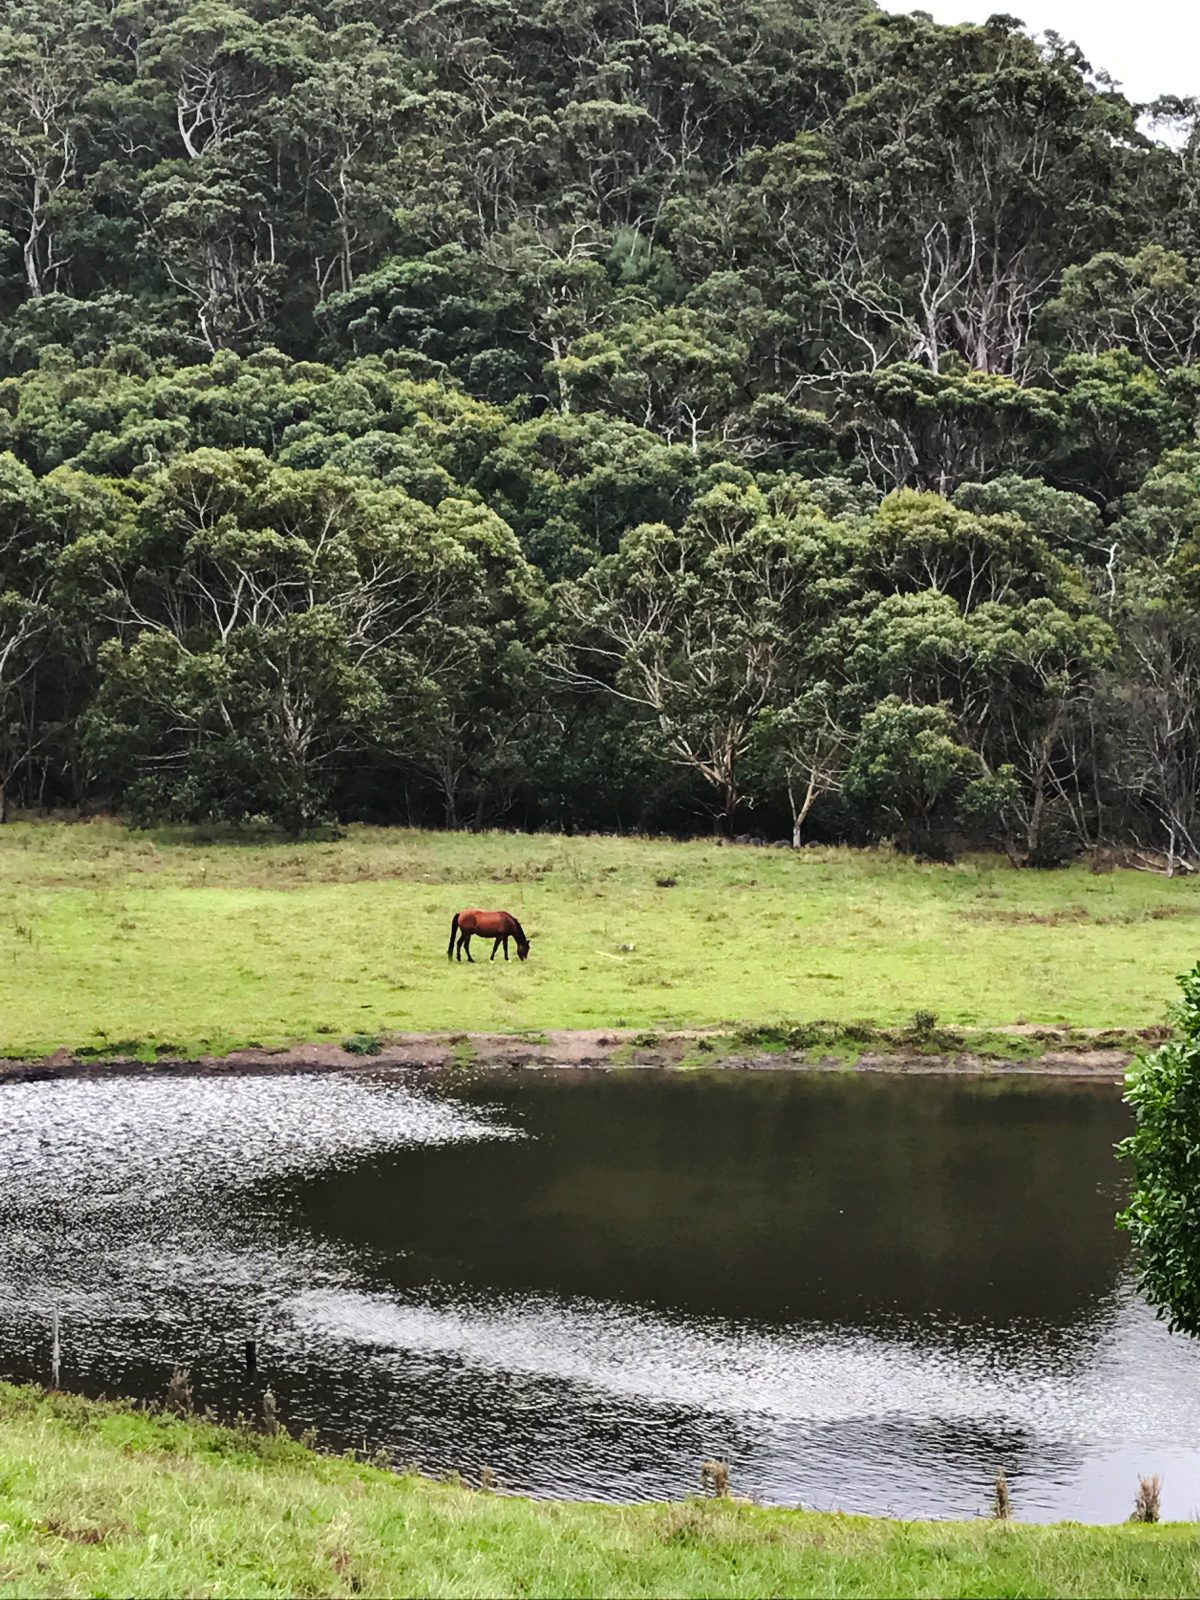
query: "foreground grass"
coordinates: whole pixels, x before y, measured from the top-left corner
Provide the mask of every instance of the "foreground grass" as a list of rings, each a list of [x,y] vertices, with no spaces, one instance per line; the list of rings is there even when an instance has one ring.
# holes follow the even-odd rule
[[[947,867],[914,865],[886,851],[783,851],[637,840],[496,834],[458,835],[356,828],[338,842],[296,844],[268,838],[206,843],[186,834],[138,833],[103,821],[86,825],[14,824],[0,828],[0,955],[6,978],[0,1009],[0,1055],[44,1054],[61,1047],[187,1054],[386,1031],[535,1031],[550,1028],[675,1027],[823,1019],[901,1024],[917,1009],[933,1010],[947,1023],[992,1027],[1019,1021],[1083,1027],[1138,1027],[1158,1022],[1173,994],[1173,974],[1195,960],[1200,929],[1200,884],[1133,873],[1021,873],[986,857]],[[536,938],[529,964],[480,961],[473,969],[445,961],[451,915],[468,903],[512,909]]]
[[[296,1444],[0,1385],[0,1596],[413,1595],[1014,1596],[1191,1596],[1200,1585],[1200,1530],[1188,1524],[1158,1528],[909,1523],[762,1509],[722,1501],[619,1507],[510,1499],[313,1455]]]

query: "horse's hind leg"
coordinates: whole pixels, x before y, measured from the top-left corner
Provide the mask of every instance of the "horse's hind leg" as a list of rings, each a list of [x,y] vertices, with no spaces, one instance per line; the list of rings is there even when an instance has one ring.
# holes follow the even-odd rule
[[[463,940],[463,948],[466,954],[467,960],[473,964],[473,958],[471,955],[470,946],[471,934],[465,934]]]
[[[500,946],[501,940],[498,938],[494,940],[492,953],[490,959],[494,961],[497,952]]]

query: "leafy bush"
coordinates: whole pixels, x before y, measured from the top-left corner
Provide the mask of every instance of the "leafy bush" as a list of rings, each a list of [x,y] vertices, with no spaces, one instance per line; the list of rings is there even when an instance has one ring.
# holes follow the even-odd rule
[[[1139,1261],[1141,1291],[1172,1330],[1200,1337],[1200,963],[1179,978],[1184,997],[1173,1013],[1178,1035],[1138,1062],[1128,1072],[1125,1099],[1136,1115],[1135,1133],[1118,1146],[1118,1154],[1134,1166],[1136,1188],[1117,1223],[1129,1232]]]
[[[953,717],[944,705],[913,705],[894,695],[883,700],[864,717],[859,737],[849,761],[844,783],[845,796],[874,829],[894,836],[898,848],[920,858],[942,860],[951,858],[947,832],[953,820],[954,804],[979,762],[956,738]]]
[[[343,1040],[343,1047],[348,1053],[366,1056],[375,1056],[381,1053],[382,1046],[381,1042],[376,1036],[361,1033],[357,1033]]]
[[[909,1024],[909,1032],[918,1040],[928,1040],[936,1030],[938,1020],[937,1013],[930,1010],[922,1009],[914,1013]]]

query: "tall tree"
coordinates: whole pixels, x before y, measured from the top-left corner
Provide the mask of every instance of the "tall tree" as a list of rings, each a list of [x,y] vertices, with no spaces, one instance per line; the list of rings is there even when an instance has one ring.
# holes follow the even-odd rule
[[[616,697],[635,710],[648,743],[666,759],[696,772],[713,789],[716,814],[727,831],[745,795],[742,772],[760,714],[794,692],[804,654],[816,654],[816,639],[838,604],[852,536],[812,505],[774,507],[760,492],[722,485],[699,498],[679,533],[655,524],[633,530],[617,553],[559,592],[559,606],[574,630],[560,669],[570,681]]]

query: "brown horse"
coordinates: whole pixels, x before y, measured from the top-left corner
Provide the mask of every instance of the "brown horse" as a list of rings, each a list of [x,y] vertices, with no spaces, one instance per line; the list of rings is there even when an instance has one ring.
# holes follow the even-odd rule
[[[448,958],[454,958],[456,938],[458,943],[457,958],[461,961],[464,949],[469,962],[473,961],[470,951],[470,939],[476,935],[494,940],[491,958],[494,961],[498,948],[503,944],[505,960],[509,959],[508,943],[510,938],[515,939],[519,960],[524,961],[529,954],[530,942],[516,917],[505,911],[487,911],[468,909],[455,915],[452,922]]]

